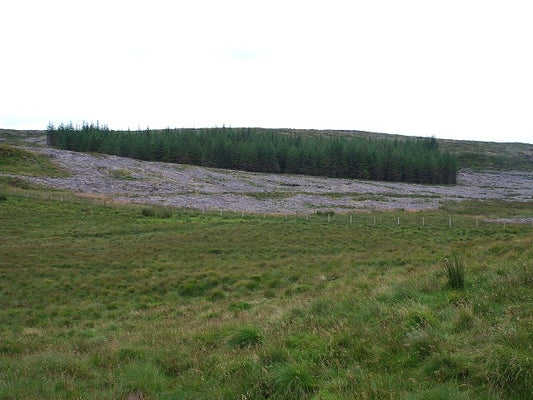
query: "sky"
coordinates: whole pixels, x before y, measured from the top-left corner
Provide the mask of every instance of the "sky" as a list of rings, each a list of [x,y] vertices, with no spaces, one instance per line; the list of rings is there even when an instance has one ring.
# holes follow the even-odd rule
[[[453,139],[533,143],[533,5],[532,1],[452,0],[443,1],[383,0],[354,1],[245,0],[127,0],[1,0],[0,13],[0,128],[45,129],[48,124],[98,122],[114,129],[201,127],[256,127],[357,130]]]

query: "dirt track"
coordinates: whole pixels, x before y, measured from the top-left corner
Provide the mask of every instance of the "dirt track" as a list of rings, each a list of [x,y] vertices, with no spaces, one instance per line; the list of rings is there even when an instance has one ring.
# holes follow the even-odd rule
[[[152,162],[146,162],[113,156],[78,153],[43,147],[38,149],[33,147],[27,149],[45,154],[52,160],[70,172],[72,176],[65,178],[29,177],[23,178],[32,182],[75,192],[103,196],[110,199],[139,203],[148,203],[209,210],[226,210],[256,213],[305,213],[330,210],[337,212],[348,212],[352,210],[395,209],[418,210],[436,208],[444,202],[474,199],[499,199],[519,201],[533,201],[533,173],[515,172],[476,173],[464,170],[458,175],[458,185],[449,186],[378,182],[290,175],[263,174]]]

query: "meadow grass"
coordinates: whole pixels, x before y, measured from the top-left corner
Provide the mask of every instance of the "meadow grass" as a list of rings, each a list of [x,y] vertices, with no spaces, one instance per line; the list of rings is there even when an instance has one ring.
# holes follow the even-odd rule
[[[59,167],[45,156],[38,154],[16,147],[0,143],[0,172],[20,175],[41,176],[51,176],[55,177],[68,176],[67,172]]]
[[[531,312],[533,257],[533,228],[529,225],[474,224],[482,209],[472,216],[465,212],[449,228],[449,209],[422,213],[380,213],[356,216],[350,224],[346,215],[325,215],[278,217],[248,216],[175,210],[170,213],[144,212],[142,207],[96,204],[65,195],[64,201],[21,188],[10,187],[0,205],[0,399],[64,399],[85,398],[114,399],[472,399],[529,399],[533,389],[533,316]],[[458,291],[448,285],[444,259],[459,255],[464,265],[464,287]],[[520,215],[533,215],[532,203],[516,206]],[[498,207],[492,206],[490,215],[498,215]],[[510,202],[501,211],[509,212]]]

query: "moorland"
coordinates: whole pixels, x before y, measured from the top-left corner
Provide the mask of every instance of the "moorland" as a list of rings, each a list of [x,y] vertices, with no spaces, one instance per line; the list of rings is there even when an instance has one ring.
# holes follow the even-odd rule
[[[198,167],[135,163],[135,171],[123,158],[50,149],[43,142],[44,132],[1,131],[0,152],[0,398],[11,399],[463,399],[529,399],[533,389],[533,199],[531,193],[530,145],[442,142],[441,146],[455,146],[460,164],[462,151],[490,151],[486,166],[479,156],[459,172],[475,177],[520,176],[512,190],[492,190],[489,177],[475,189],[485,196],[445,196],[443,189],[467,194],[468,178],[455,185],[422,185],[387,182],[380,193],[370,193],[373,183],[357,180],[368,192],[342,188],[345,180],[272,175],[277,188],[241,189],[240,195],[260,201],[279,201],[310,194],[335,200],[349,193],[353,201],[380,200],[396,207],[327,204],[313,205],[289,213],[284,210],[194,206],[194,196],[186,206],[174,207],[164,201],[132,201],[119,196],[132,181],[149,191],[153,186],[141,171],[149,171],[153,179],[162,179],[156,168],[171,168],[175,175]],[[63,160],[81,156],[117,163],[115,167],[91,170],[95,181],[109,179],[111,192],[64,186],[60,182],[76,182],[77,171]],[[226,174],[245,174],[208,169],[209,183],[229,181]],[[425,199],[431,207],[407,207],[403,199]],[[288,185],[302,179],[315,182],[317,190]],[[194,181],[188,179],[181,190],[195,194]],[[203,188],[202,196],[218,195]],[[417,194],[399,192],[405,186]],[[228,188],[223,196],[240,192]]]

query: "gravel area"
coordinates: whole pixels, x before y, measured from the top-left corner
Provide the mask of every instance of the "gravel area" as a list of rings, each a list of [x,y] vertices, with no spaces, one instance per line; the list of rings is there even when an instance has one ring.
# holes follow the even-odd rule
[[[113,156],[79,153],[44,147],[29,147],[25,149],[48,155],[51,160],[70,172],[71,176],[64,178],[36,177],[20,177],[26,180],[59,189],[98,196],[123,202],[146,203],[210,210],[228,210],[240,212],[279,214],[307,213],[319,210],[341,212],[378,209],[383,210],[396,209],[415,210],[432,209],[447,201],[498,199],[527,202],[533,201],[533,172],[494,172],[480,173],[469,171],[460,171],[457,185],[429,185],[353,180],[291,175],[281,175],[231,171],[185,165],[141,161]]]

